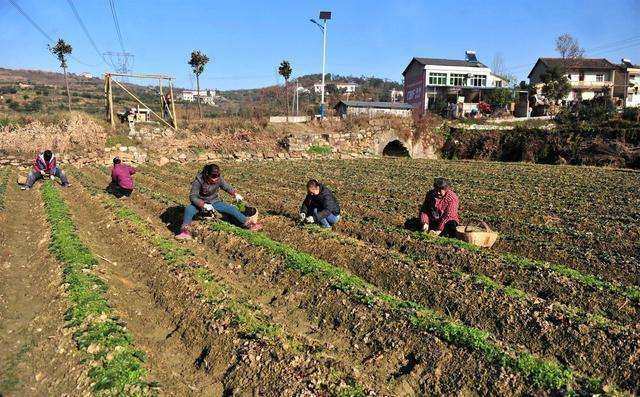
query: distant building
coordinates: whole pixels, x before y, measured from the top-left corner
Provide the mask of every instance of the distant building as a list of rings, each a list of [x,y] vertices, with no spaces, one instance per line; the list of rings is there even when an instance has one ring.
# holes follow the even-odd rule
[[[215,101],[217,97],[216,91],[212,89],[204,89],[200,91],[200,96],[201,102],[210,105],[215,105]],[[179,94],[178,98],[183,101],[190,102],[194,102],[198,96],[197,90],[184,90]]]
[[[403,100],[404,96],[404,94],[403,90],[399,90],[393,89],[390,92],[390,97],[392,102],[399,102]]]
[[[326,92],[326,85],[330,84],[335,85],[338,90],[342,90],[345,93],[354,93],[359,85],[353,82],[335,82],[331,81],[329,82],[325,82],[325,94]],[[316,83],[313,87],[314,93],[321,93],[322,89],[322,83]]]
[[[553,67],[560,67],[566,72],[571,88],[564,100],[568,102],[592,99],[598,95],[607,95],[614,99],[614,94],[622,98],[624,95],[623,89],[624,83],[620,80],[624,79],[624,73],[620,67],[603,58],[539,58],[534,66],[528,76],[530,82],[536,89],[538,93],[542,92],[543,83],[541,77],[546,71]]]
[[[404,80],[404,101],[413,105],[415,110],[418,115],[424,114],[427,109],[434,109],[438,100],[448,103],[462,103],[463,111],[467,113],[477,108],[477,105],[489,91],[508,85],[508,80],[493,73],[490,68],[477,60],[475,51],[466,51],[464,60],[441,59],[435,58],[413,58],[403,72]]]
[[[629,107],[640,107],[640,65],[633,65],[629,59],[622,59],[620,67],[624,72],[624,77],[622,82],[624,86],[624,106]]]
[[[34,87],[34,85],[28,82],[18,82],[17,84],[20,89],[33,89]]]
[[[353,101],[339,101],[334,108],[340,117],[344,117],[358,115],[374,116],[379,115],[391,115],[403,117],[407,117],[411,116],[412,105],[400,102],[375,102]]]
[[[88,79],[92,79],[94,76],[90,73],[86,72],[81,74],[81,77]]]

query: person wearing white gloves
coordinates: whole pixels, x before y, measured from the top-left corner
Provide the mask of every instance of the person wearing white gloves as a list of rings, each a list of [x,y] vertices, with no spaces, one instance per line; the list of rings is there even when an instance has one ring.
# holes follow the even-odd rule
[[[300,208],[300,221],[308,223],[316,223],[325,228],[330,228],[336,224],[340,219],[340,206],[335,196],[331,190],[315,179],[312,179],[307,182],[307,194]]]
[[[192,183],[189,198],[191,203],[185,210],[181,230],[181,232],[175,237],[179,239],[187,239],[192,237],[188,230],[188,226],[198,212],[209,212],[216,211],[229,216],[241,225],[250,230],[255,231],[259,230],[263,227],[258,223],[250,220],[240,212],[236,206],[223,202],[219,196],[219,190],[221,189],[233,196],[237,202],[244,201],[243,197],[229,184],[225,181],[220,172],[220,168],[214,164],[208,164],[203,169],[196,177]]]

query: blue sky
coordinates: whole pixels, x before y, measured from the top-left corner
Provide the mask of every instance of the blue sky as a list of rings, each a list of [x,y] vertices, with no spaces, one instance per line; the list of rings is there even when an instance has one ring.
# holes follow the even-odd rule
[[[192,87],[187,59],[191,50],[200,49],[213,58],[201,78],[203,87],[226,89],[258,87],[280,82],[275,69],[282,59],[290,60],[295,75],[321,72],[321,31],[308,21],[324,9],[333,11],[333,20],[329,21],[327,71],[332,73],[374,76],[400,81],[402,71],[413,56],[462,59],[467,48],[476,50],[481,61],[490,65],[496,53],[500,53],[518,79],[524,79],[538,56],[554,56],[554,39],[565,31],[577,37],[589,56],[604,57],[617,62],[624,56],[640,64],[640,0],[535,0],[466,0],[462,1],[402,0],[271,1],[159,0],[114,0],[126,50],[135,54],[134,71],[170,74],[177,78],[178,86]],[[0,67],[57,70],[57,61],[46,50],[47,40],[6,0],[0,0]],[[69,71],[102,74],[107,68],[90,44],[74,16],[67,0],[14,0],[53,38],[63,37],[73,45],[76,58],[92,66],[86,66],[71,59]],[[101,52],[120,50],[107,0],[72,0]]]

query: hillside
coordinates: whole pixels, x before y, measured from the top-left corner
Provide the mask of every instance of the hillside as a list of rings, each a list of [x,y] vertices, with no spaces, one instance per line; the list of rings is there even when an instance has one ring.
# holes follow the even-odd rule
[[[63,73],[34,70],[16,70],[0,68],[0,116],[6,117],[39,113],[49,114],[66,108],[66,93]],[[295,83],[291,81],[285,93],[284,85],[278,85],[252,89],[221,91],[216,106],[203,105],[204,117],[215,117],[229,115],[248,117],[264,117],[272,115],[283,114],[288,104],[290,109]],[[402,84],[373,77],[342,76],[327,74],[327,101],[330,108],[340,99],[383,101],[390,100],[390,89],[402,89]],[[96,115],[104,114],[104,80],[100,77],[86,77],[70,73],[69,80],[73,109]],[[313,91],[313,84],[320,81],[320,74],[299,76],[297,80],[301,86],[307,88],[310,92],[300,92],[299,107],[300,114],[316,114],[321,97]],[[142,85],[145,81],[133,80],[125,84],[133,93],[155,110],[159,110],[158,87]],[[136,106],[137,102],[116,87],[114,91],[114,102],[117,109]],[[183,119],[194,118],[195,104],[177,101],[179,117]],[[335,82],[357,82],[358,87],[355,93],[349,94],[337,92]],[[176,87],[174,92],[179,93],[184,88]]]

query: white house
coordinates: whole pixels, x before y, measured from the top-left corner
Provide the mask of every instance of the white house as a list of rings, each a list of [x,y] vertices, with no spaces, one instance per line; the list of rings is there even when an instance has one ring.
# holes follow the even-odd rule
[[[600,94],[605,94],[614,97],[614,82],[623,77],[618,66],[603,58],[581,58],[577,59],[561,58],[539,58],[534,66],[528,76],[531,84],[536,87],[537,91],[541,92],[543,85],[541,77],[546,71],[553,67],[560,67],[566,74],[572,88],[564,99],[566,101],[578,101],[591,99]]]
[[[466,113],[477,107],[477,103],[481,101],[488,91],[507,86],[508,81],[492,72],[490,68],[477,60],[475,51],[465,51],[465,60],[459,60],[432,58],[413,58],[403,72],[404,80],[404,101],[413,105],[418,114],[422,114],[428,109],[433,109],[437,99],[449,103],[463,103],[463,108]]]
[[[342,90],[346,93],[354,93],[359,85],[353,82],[334,82],[328,81],[330,82],[325,82],[325,94],[326,92],[326,85],[332,84],[335,85],[338,90]],[[319,94],[322,90],[322,83],[316,83],[313,87],[314,92]]]
[[[204,89],[200,91],[200,96],[201,102],[207,104],[211,105],[215,105],[215,100],[217,96],[216,91],[212,89]],[[198,96],[197,90],[185,90],[180,93],[178,98],[183,101],[194,102]]]
[[[399,90],[393,89],[390,92],[390,98],[392,102],[397,102],[402,100],[404,96],[404,94],[403,90]]]
[[[628,107],[640,107],[640,65],[633,65],[629,59],[622,59],[622,63],[621,66],[625,72],[624,86],[625,90],[624,105]]]

